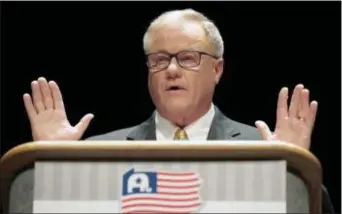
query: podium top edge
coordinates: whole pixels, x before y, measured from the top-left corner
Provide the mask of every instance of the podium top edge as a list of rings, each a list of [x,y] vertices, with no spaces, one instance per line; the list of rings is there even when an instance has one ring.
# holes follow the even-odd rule
[[[69,145],[97,145],[120,146],[133,146],[137,145],[146,146],[188,146],[188,145],[195,146],[230,146],[239,145],[243,146],[254,145],[268,145],[266,146],[278,145],[291,146],[296,147],[295,145],[280,141],[269,141],[259,140],[261,141],[254,140],[246,141],[240,140],[236,140],[232,141],[232,140],[227,141],[217,140],[208,140],[186,141],[147,141],[149,140],[143,141],[112,141],[108,140],[102,141],[96,141],[88,140],[86,141],[44,141],[30,142],[30,144],[41,145],[54,145],[58,144]]]
[[[40,141],[24,143],[13,148],[3,155],[0,161],[0,165],[8,159],[12,157],[30,152],[38,151],[40,152],[57,150],[64,151],[71,151],[75,152],[80,151],[99,150],[114,151],[121,150],[119,151],[130,150],[175,150],[180,151],[199,150],[214,151],[212,150],[241,151],[247,151],[251,152],[264,151],[282,151],[288,153],[292,153],[303,157],[319,164],[318,160],[310,151],[290,143],[279,141],[251,140],[250,141],[236,140],[223,141],[221,140],[207,141],[209,140],[201,141],[123,141],[97,141],[87,140],[85,141]]]

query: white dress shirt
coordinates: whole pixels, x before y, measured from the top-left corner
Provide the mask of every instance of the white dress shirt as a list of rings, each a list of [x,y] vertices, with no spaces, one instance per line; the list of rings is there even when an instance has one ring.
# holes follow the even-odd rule
[[[208,135],[211,125],[212,121],[214,117],[215,113],[214,105],[212,104],[211,103],[211,107],[208,112],[196,121],[184,128],[187,134],[189,140],[207,140]],[[174,125],[164,118],[157,112],[156,112],[155,116],[156,132],[156,136],[157,140],[173,140],[175,132],[180,127],[178,127]]]

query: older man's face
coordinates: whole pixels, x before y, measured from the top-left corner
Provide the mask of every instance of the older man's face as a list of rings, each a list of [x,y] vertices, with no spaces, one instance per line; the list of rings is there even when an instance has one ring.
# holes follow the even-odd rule
[[[149,90],[154,103],[159,111],[163,114],[172,117],[190,113],[206,106],[211,102],[215,86],[221,76],[223,68],[223,62],[205,54],[200,55],[198,52],[204,52],[212,55],[212,48],[201,25],[191,22],[171,22],[158,29],[153,30],[150,35],[150,39],[149,54],[153,54],[148,57],[149,69]],[[167,54],[175,54],[178,53],[179,63],[174,56],[168,64],[170,58]]]

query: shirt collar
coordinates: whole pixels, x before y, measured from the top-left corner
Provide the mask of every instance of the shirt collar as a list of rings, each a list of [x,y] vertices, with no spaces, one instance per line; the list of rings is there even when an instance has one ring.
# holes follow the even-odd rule
[[[208,112],[197,120],[191,124],[184,128],[190,140],[194,139],[195,140],[202,136],[206,138],[209,132],[211,125],[213,119],[215,114],[215,111],[213,103],[212,103],[210,108]],[[173,138],[175,131],[180,127],[177,127],[170,122],[164,118],[157,112],[156,111],[155,118],[156,130],[157,130],[162,133],[162,135],[166,137],[168,139],[173,139]]]

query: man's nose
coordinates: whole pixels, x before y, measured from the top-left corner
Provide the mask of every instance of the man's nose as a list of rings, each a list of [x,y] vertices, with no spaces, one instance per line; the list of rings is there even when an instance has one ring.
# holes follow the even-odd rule
[[[167,77],[169,78],[173,78],[180,77],[181,75],[181,70],[176,59],[177,58],[172,58],[168,67],[166,70]]]

